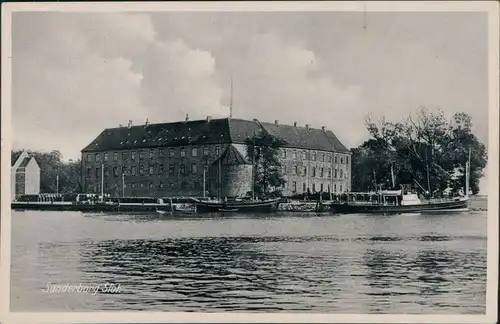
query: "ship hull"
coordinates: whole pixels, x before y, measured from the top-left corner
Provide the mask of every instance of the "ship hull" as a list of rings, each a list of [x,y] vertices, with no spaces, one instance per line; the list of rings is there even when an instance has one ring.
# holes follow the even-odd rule
[[[206,202],[200,201],[196,202],[196,211],[200,213],[229,213],[233,212],[240,213],[268,213],[272,212],[277,211],[279,202],[277,199],[272,201],[254,202],[226,202],[228,203],[220,202]]]
[[[343,214],[364,214],[368,213],[375,214],[394,214],[411,213],[456,212],[468,210],[468,200],[454,200],[452,201],[448,201],[429,203],[424,203],[417,205],[367,205],[343,203],[334,203],[329,206],[333,212]]]

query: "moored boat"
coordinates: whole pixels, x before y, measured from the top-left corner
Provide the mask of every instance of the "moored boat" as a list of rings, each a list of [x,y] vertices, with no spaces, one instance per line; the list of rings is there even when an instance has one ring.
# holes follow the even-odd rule
[[[277,211],[280,199],[269,199],[271,200],[254,201],[250,200],[246,201],[244,200],[222,201],[220,200],[212,201],[194,200],[196,207],[196,211],[202,213],[213,213],[236,212],[241,213],[256,212],[270,212]]]

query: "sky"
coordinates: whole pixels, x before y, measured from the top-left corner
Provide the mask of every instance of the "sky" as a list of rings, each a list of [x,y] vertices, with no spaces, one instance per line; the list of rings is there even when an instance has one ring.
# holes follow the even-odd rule
[[[291,124],[325,126],[336,134],[347,147],[357,146],[367,138],[364,120],[368,113],[394,121],[400,120],[421,106],[443,110],[447,117],[458,111],[472,115],[473,130],[481,141],[488,144],[488,49],[486,13],[455,12],[190,12],[112,13],[16,12],[12,15],[12,103],[13,149],[60,150],[66,160],[79,158],[81,150],[105,128],[113,128],[132,120],[133,125],[183,120],[188,113],[190,119],[227,117],[229,113],[230,83],[233,78],[233,117]]]

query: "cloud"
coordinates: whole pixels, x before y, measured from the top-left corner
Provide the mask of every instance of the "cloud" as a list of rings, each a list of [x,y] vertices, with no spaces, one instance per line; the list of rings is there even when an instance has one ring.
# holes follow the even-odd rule
[[[486,18],[474,13],[279,13],[147,13],[135,14],[113,13],[24,13],[13,15],[13,114],[15,147],[45,150],[60,149],[66,158],[79,157],[79,151],[106,127],[115,127],[132,119],[134,123],[182,120],[187,112],[192,119],[228,116],[230,80],[234,80],[233,107],[234,117],[305,124],[315,127],[325,126],[333,130],[350,147],[358,144],[367,136],[362,119],[368,112],[394,119],[399,119],[421,105],[441,108],[449,115],[456,111],[471,113],[480,140],[487,141],[487,111]]]

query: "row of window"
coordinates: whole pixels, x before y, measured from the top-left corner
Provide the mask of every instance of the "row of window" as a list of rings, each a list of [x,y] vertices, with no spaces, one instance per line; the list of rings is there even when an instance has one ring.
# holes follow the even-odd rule
[[[165,184],[161,180],[157,185],[151,182],[147,183],[127,183],[125,184],[125,188],[165,188]],[[182,189],[202,189],[201,184],[199,181],[195,181],[191,186],[187,183],[182,183],[181,186]],[[117,185],[119,184],[115,184],[111,187],[108,182],[104,182],[104,189],[113,189],[111,188],[118,189],[122,188],[124,187]],[[102,188],[100,187],[101,183],[97,183],[95,187],[95,189],[99,191]],[[89,190],[93,190],[94,186],[90,186]]]
[[[138,165],[140,167],[134,166],[129,167],[125,166],[121,167],[116,166],[112,168],[112,176],[117,177],[122,176],[151,175],[159,174],[160,175],[165,173],[164,164],[159,164],[156,171],[155,165],[150,165],[146,168],[144,164]],[[168,165],[168,172],[171,176],[175,174],[175,165],[172,163]],[[187,174],[186,164],[180,164],[179,169],[180,174]],[[193,163],[191,166],[190,172],[194,174],[198,173],[198,165]],[[97,167],[95,170],[95,178],[97,179],[101,177],[101,167]],[[92,168],[87,168],[86,178],[92,178]],[[108,167],[104,167],[104,177],[109,177],[110,175]]]
[[[320,192],[330,192],[331,188],[329,183],[325,186],[322,182],[318,188],[315,183],[312,183],[312,188],[308,188],[306,183],[302,183],[302,192],[304,193],[308,191],[308,189],[311,189],[311,193]],[[348,188],[341,183],[337,188],[337,184],[333,184],[333,191],[331,192],[343,192],[343,189],[348,192]],[[292,181],[292,191],[293,193],[297,193],[297,187],[298,185],[296,181]],[[336,190],[338,189],[339,191]]]
[[[142,160],[146,158],[146,154],[147,150],[142,149],[137,152],[136,151],[124,152],[121,153],[121,157],[122,161],[126,161],[130,158],[133,161],[137,159],[137,153],[139,153],[139,159]],[[160,148],[156,149],[152,147],[149,151],[149,158],[153,159],[155,155],[157,149],[158,151],[158,157],[165,157],[165,148]],[[198,157],[198,148],[193,146],[190,150],[191,157]],[[203,156],[210,156],[209,146],[204,146],[202,151]],[[175,148],[168,148],[168,157],[175,157],[176,153]],[[102,155],[102,161],[106,162],[109,161],[110,153],[104,152]],[[101,153],[94,153],[94,162],[101,162]],[[181,146],[179,153],[181,157],[186,157],[186,148]],[[118,161],[119,157],[119,152],[113,152],[112,155],[113,161]],[[215,154],[216,156],[220,155],[220,145],[215,145]],[[88,153],[86,157],[87,162],[92,162],[92,154]]]
[[[309,154],[307,150],[298,151],[293,149],[292,154],[292,160],[298,160],[298,154],[302,154],[301,155],[302,160],[307,160],[309,155],[311,160],[315,161],[319,160],[321,162],[325,162],[325,156],[327,163],[332,163],[332,153],[319,152],[315,151],[310,151]],[[349,156],[338,156],[334,153],[333,160],[334,158],[334,163],[338,163],[343,164],[349,164]],[[281,152],[283,160],[287,158],[287,150],[282,148]]]
[[[333,173],[334,171],[333,178],[337,179],[338,178],[343,179],[343,178],[347,179],[348,178],[348,174],[347,170],[345,171],[342,169],[335,169],[334,168]],[[294,166],[293,171],[293,175],[302,176],[307,176],[308,174],[308,167],[306,166],[302,167],[302,172],[300,172],[300,167],[298,166]],[[319,172],[319,177],[322,178],[325,176],[325,169],[321,167],[319,170],[315,167],[311,167],[311,177],[317,177],[318,170]],[[331,178],[332,176],[332,169],[328,167],[327,172],[327,178]],[[286,165],[285,165],[283,166],[282,167],[282,173],[287,175],[288,171]]]

